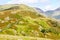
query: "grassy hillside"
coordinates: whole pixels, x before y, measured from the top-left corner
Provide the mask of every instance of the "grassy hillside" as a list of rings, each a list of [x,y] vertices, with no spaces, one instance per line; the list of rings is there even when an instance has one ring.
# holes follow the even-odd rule
[[[2,35],[1,33],[0,38],[0,40],[53,40],[53,39],[41,38],[36,37],[32,37],[22,36],[18,36],[6,35]]]
[[[59,32],[60,28],[60,24],[59,26],[60,22],[59,24],[57,21],[46,17],[41,14],[33,8],[22,4],[20,5],[15,5],[9,8],[5,7],[7,8],[5,10],[3,6],[2,8],[4,9],[0,11],[0,34],[6,35],[10,35],[21,36],[19,37],[24,36],[30,37],[28,36],[33,37],[46,38],[55,39],[59,39],[60,37],[60,30]]]

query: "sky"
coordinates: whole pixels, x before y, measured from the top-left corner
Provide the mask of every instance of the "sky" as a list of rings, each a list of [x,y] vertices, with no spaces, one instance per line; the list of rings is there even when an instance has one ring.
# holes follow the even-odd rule
[[[59,7],[60,7],[60,0],[0,0],[0,5],[9,4],[24,4],[28,5],[32,7],[36,7],[41,9],[45,11],[49,10],[53,10]]]

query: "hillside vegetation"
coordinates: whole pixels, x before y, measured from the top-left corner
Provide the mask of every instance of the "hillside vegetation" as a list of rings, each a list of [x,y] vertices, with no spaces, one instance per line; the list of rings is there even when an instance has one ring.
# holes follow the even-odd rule
[[[0,34],[7,35],[20,36],[21,37],[22,36],[33,37],[44,38],[55,39],[56,40],[60,38],[60,30],[59,32],[60,28],[60,24],[59,26],[60,22],[59,24],[57,21],[46,17],[37,11],[35,11],[37,10],[33,8],[22,4],[18,5],[11,6],[13,5],[8,6],[8,5],[4,7],[3,5],[2,9],[4,10],[0,10]],[[8,7],[8,8],[7,9],[7,7]],[[27,38],[27,40],[28,40],[28,39]]]

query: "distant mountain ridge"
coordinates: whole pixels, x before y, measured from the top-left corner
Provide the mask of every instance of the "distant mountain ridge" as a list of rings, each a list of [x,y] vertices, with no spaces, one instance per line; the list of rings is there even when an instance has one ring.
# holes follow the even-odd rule
[[[60,7],[54,10],[49,10],[44,12],[44,11],[39,8],[35,10],[37,10],[43,14],[44,14],[49,17],[54,18],[58,20],[60,20]]]
[[[44,12],[42,9],[38,8],[35,9],[37,10],[41,13],[45,13]]]
[[[49,11],[51,12],[47,11],[45,13],[46,15],[52,17],[53,18],[60,19],[60,7],[54,10]],[[47,15],[48,14],[50,15]]]

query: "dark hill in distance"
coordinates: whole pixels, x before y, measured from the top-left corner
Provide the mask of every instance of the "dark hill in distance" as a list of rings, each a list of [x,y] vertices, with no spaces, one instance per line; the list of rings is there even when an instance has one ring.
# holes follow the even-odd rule
[[[49,10],[44,12],[44,11],[39,8],[36,8],[37,11],[41,13],[46,15],[47,16],[51,18],[55,18],[56,20],[60,20],[60,7],[54,10]]]
[[[54,10],[50,10],[45,12],[45,14],[50,17],[55,18],[55,19],[60,20],[60,7]],[[49,15],[47,15],[47,14],[48,14]]]

